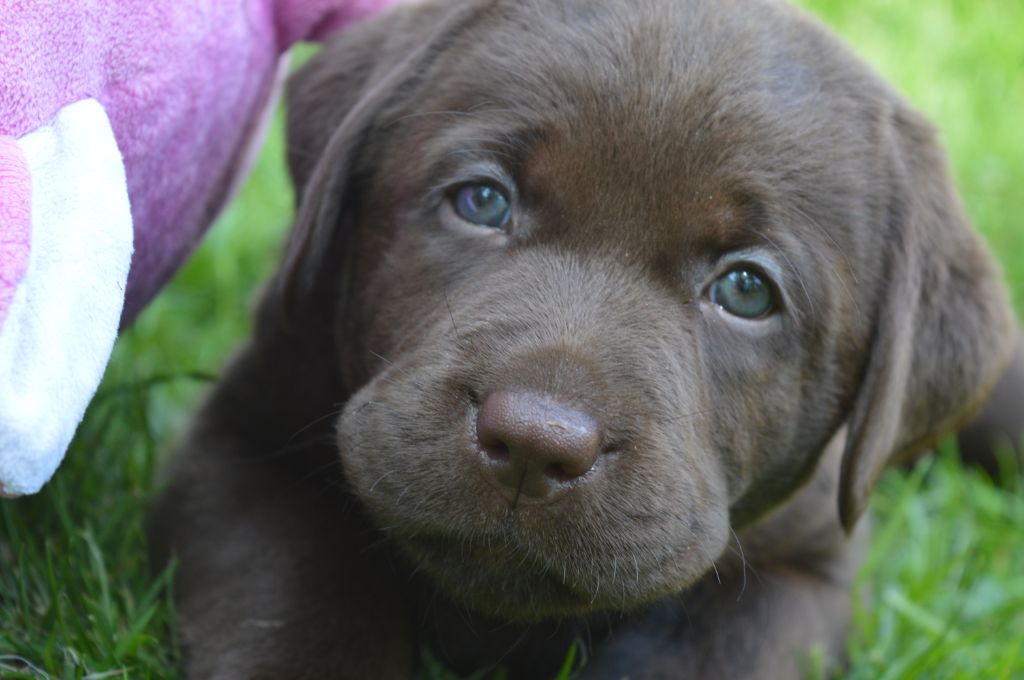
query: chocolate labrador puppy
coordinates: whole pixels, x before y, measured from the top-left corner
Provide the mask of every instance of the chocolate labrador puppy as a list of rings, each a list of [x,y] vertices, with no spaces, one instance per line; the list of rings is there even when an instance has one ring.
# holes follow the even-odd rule
[[[822,27],[797,10],[772,0],[464,0],[406,6],[344,34],[302,69],[290,86],[289,163],[301,201],[285,260],[259,304],[255,333],[208,398],[168,468],[169,482],[150,519],[159,553],[180,559],[176,595],[190,678],[410,678],[419,671],[423,648],[457,672],[502,667],[514,678],[552,677],[576,641],[586,678],[795,678],[814,647],[841,660],[863,531],[853,529],[885,465],[916,455],[975,412],[1009,360],[1014,324],[995,265],[964,217],[931,126]]]

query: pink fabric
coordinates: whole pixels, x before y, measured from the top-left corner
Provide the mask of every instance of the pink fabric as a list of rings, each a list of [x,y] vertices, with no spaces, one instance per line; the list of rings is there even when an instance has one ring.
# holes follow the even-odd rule
[[[2,332],[5,320],[16,289],[28,266],[30,251],[30,237],[31,181],[28,168],[20,148],[13,138],[0,136],[0,332]]]
[[[321,38],[346,23],[392,3],[385,0],[1,0],[0,13],[0,135],[19,137],[51,120],[62,107],[85,98],[96,98],[106,110],[124,158],[135,229],[135,252],[128,284],[124,321],[129,321],[175,272],[222,206],[245,148],[270,97],[277,62],[282,52],[298,39]]]
[[[275,3],[275,23],[279,40],[286,46],[300,40],[322,41],[346,25],[375,13],[390,3],[386,0],[350,0],[346,3],[335,0],[298,0]]]

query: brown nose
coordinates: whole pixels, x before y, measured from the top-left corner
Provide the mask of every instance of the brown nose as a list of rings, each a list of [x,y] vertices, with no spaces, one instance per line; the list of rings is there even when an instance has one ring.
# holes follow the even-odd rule
[[[500,391],[492,393],[485,398],[478,414],[477,433],[485,470],[512,499],[521,496],[536,499],[548,498],[565,489],[591,469],[596,461],[600,450],[599,427],[589,416],[546,397],[528,393]]]

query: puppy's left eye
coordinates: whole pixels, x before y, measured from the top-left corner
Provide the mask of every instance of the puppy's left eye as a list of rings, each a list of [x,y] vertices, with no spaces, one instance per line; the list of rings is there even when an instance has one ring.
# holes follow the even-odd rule
[[[715,281],[710,288],[710,298],[713,303],[732,315],[746,319],[758,319],[768,316],[775,308],[774,292],[766,276],[753,267],[742,265],[734,268]]]
[[[510,201],[506,193],[493,185],[485,183],[473,183],[462,186],[452,197],[452,202],[455,212],[463,219],[473,224],[496,229],[501,229],[507,226],[512,214]]]

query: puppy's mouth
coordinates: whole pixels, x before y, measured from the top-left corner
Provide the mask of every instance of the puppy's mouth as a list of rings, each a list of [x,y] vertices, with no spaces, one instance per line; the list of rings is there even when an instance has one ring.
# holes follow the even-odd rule
[[[567,566],[558,569],[535,559],[522,547],[502,539],[487,541],[462,540],[439,536],[419,536],[398,541],[399,545],[409,558],[441,588],[470,608],[485,614],[511,620],[537,620],[570,616],[583,616],[599,609],[629,609],[630,604],[620,599],[611,600],[600,590],[589,592],[584,584],[572,583],[572,571]]]

